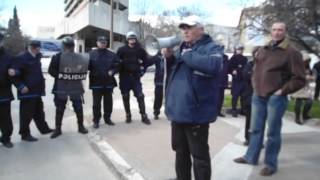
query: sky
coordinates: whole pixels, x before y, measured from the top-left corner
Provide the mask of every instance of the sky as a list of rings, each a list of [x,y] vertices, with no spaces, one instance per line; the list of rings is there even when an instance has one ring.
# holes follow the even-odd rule
[[[167,9],[173,10],[180,6],[195,6],[202,11],[207,11],[208,17],[205,21],[219,25],[230,26],[237,26],[241,11],[245,3],[247,6],[259,4],[264,0],[129,0],[129,12],[131,16],[137,12],[142,5],[136,2],[144,1],[149,12],[158,12]],[[0,0],[0,24],[6,26],[8,21],[13,15],[13,9],[16,4],[19,15],[21,28],[24,34],[35,36],[39,26],[55,26],[60,21],[61,21],[64,15],[64,0]]]

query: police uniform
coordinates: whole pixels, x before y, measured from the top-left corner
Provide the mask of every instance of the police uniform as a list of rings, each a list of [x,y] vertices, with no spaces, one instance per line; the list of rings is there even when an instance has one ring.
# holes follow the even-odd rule
[[[4,48],[0,46],[0,116],[1,118],[0,123],[0,127],[1,133],[0,142],[5,146],[9,148],[13,146],[10,139],[13,131],[13,127],[11,115],[11,101],[14,99],[13,96],[11,88],[12,85],[10,79],[9,80],[8,70],[11,65],[12,60],[10,56],[6,54]]]
[[[160,110],[162,105],[163,97],[163,87],[164,69],[164,61],[160,55],[155,55],[157,56],[152,57],[152,61],[154,62],[155,66],[155,73],[154,82],[155,86],[154,97],[154,103],[153,107],[154,111],[154,119],[158,119],[159,113],[160,115]]]
[[[93,117],[94,127],[97,128],[99,127],[99,123],[101,116],[101,102],[103,97],[104,119],[106,124],[110,125],[114,125],[110,118],[111,116],[113,105],[112,92],[113,94],[113,88],[117,86],[117,83],[113,75],[118,72],[119,64],[120,62],[118,57],[116,54],[105,48],[99,48],[91,51],[90,54],[89,71],[90,69],[89,82],[89,87],[92,91],[93,95]],[[107,39],[103,36],[98,38],[99,43],[107,43]]]
[[[164,80],[164,78],[165,68],[164,70],[165,65],[166,64],[167,68],[166,76],[167,80],[170,75],[170,72],[169,67],[171,67],[173,60],[169,58],[170,59],[166,59],[166,63],[165,63],[163,57],[162,58],[160,54],[157,55],[152,57],[150,60],[154,65],[155,63],[155,71],[154,82],[155,86],[154,97],[154,103],[153,107],[154,111],[154,119],[159,119],[160,110],[162,106],[163,99],[163,95],[164,89],[163,90],[164,83],[168,82]]]
[[[245,132],[244,136],[246,141],[245,140],[245,144],[246,146],[249,142],[250,132],[249,132],[251,121],[251,102],[253,93],[253,89],[251,81],[253,70],[254,62],[255,61],[251,60],[245,66],[243,70],[243,76],[245,84],[243,94],[242,93],[243,99],[243,108],[245,115],[246,122],[245,123]]]
[[[242,111],[243,103],[242,105],[243,98],[241,94],[243,94],[244,89],[245,85],[245,82],[242,75],[243,69],[248,61],[246,57],[241,54],[236,54],[232,56],[229,63],[229,73],[232,74],[232,85],[231,89],[232,99],[232,114],[235,118],[237,115],[237,111],[236,106],[237,108],[237,102],[240,96],[241,109]],[[235,71],[238,73],[234,74],[233,75],[233,71]]]
[[[78,126],[78,132],[84,134],[88,132],[83,123],[84,118],[83,115],[83,106],[82,108],[84,89],[81,81],[86,78],[88,67],[89,61],[89,57],[84,57],[83,55],[79,54],[73,52],[74,46],[73,38],[67,37],[63,40],[64,51],[57,54],[53,56],[51,62],[49,66],[49,74],[55,78],[54,86],[52,92],[54,95],[54,102],[56,107],[56,111],[55,124],[56,128],[50,138],[55,138],[61,135],[61,128],[63,116],[68,98],[72,101],[73,108],[77,118]],[[65,50],[69,48],[69,51]]]
[[[53,131],[51,130],[45,120],[45,114],[43,108],[43,103],[42,98],[45,94],[45,80],[43,75],[40,61],[42,56],[41,53],[36,54],[32,54],[31,48],[40,48],[40,41],[31,41],[30,45],[28,50],[21,54],[17,56],[13,64],[13,68],[15,71],[15,76],[13,77],[14,83],[18,90],[18,97],[20,101],[20,129],[19,133],[21,134],[22,140],[31,141],[36,141],[37,139],[31,136],[30,131],[29,124],[33,118],[37,127],[42,134],[47,134]],[[26,93],[22,91],[27,88],[29,89]]]
[[[129,123],[131,122],[130,99],[130,90],[133,90],[134,95],[137,99],[142,119],[142,122],[146,124],[150,124],[150,121],[147,116],[145,108],[144,95],[142,91],[142,85],[140,79],[143,74],[144,74],[148,64],[147,54],[145,50],[140,46],[138,42],[136,42],[134,46],[135,47],[131,47],[127,44],[123,46],[118,49],[117,54],[120,59],[120,68],[119,72],[120,76],[120,88],[126,113],[126,122]],[[133,38],[137,41],[136,35],[128,33],[127,36],[127,41],[129,38]]]
[[[223,69],[220,75],[219,76],[219,95],[218,108],[219,116],[224,117],[224,114],[222,114],[222,108],[224,100],[224,92],[227,87],[228,89],[228,69],[229,65],[228,56],[224,54],[223,57]]]

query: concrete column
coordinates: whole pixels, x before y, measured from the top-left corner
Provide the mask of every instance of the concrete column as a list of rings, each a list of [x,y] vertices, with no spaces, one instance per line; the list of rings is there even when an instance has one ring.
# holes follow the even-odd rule
[[[85,40],[83,39],[75,39],[75,52],[80,53],[84,53],[85,51]]]

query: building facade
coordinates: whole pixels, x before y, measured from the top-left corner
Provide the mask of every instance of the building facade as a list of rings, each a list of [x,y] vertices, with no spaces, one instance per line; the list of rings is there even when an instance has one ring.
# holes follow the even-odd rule
[[[65,16],[63,20],[57,25],[55,32],[55,38],[60,39],[67,35],[71,35],[74,37],[76,46],[75,48],[76,52],[87,52],[96,46],[96,40],[97,36],[104,35],[110,38],[111,22],[111,0],[64,0],[64,7]],[[130,30],[135,30],[135,24],[129,22],[128,19],[129,12],[128,11],[128,0],[113,0],[113,40],[114,38],[113,49],[115,50],[125,42],[125,34]]]

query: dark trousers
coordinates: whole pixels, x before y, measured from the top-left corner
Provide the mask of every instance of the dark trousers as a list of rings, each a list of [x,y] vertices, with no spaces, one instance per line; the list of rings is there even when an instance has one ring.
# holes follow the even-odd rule
[[[209,151],[208,138],[209,128],[209,124],[197,125],[184,124],[180,124],[172,122],[172,147],[176,154],[176,158],[175,167],[178,180],[191,180],[191,168],[192,164],[191,155],[193,159],[193,168],[194,172],[195,180],[210,180],[211,174],[211,163]]]
[[[1,139],[2,142],[9,142],[13,131],[13,125],[11,115],[11,102],[9,101],[7,102],[1,102],[0,105],[0,129],[2,134]]]
[[[19,134],[22,136],[26,136],[30,135],[30,130],[29,126],[32,119],[34,120],[36,126],[41,133],[44,133],[50,130],[49,126],[45,120],[45,114],[43,108],[43,102],[41,97],[37,97],[35,98],[30,98],[22,99],[20,102],[20,129]]]
[[[244,101],[243,92],[244,94],[245,87],[245,83],[241,81],[239,82],[233,82],[231,91],[232,97],[232,110],[236,111],[237,109],[237,105],[239,97],[240,99],[240,101],[241,111],[243,111]]]
[[[154,111],[154,115],[158,115],[160,114],[160,110],[162,105],[163,99],[163,86],[157,85],[155,87],[154,101],[154,105],[153,107]]]
[[[316,83],[315,93],[314,98],[316,100],[318,100],[320,91],[320,80],[317,80]]]
[[[56,117],[55,121],[56,128],[61,128],[63,117],[63,116],[68,98],[67,96],[63,97],[58,96],[60,95],[55,95],[54,100],[54,101],[56,108]],[[74,97],[70,97],[74,111],[76,114],[78,120],[78,124],[82,124],[83,122],[83,108],[82,106],[83,100],[81,95]]]
[[[297,98],[295,102],[295,113],[297,118],[300,119],[300,117],[302,106],[303,108],[303,119],[306,119],[308,116],[310,109],[311,111],[313,101],[312,100],[312,99]],[[304,102],[304,106],[303,104]]]
[[[251,104],[247,104],[245,105],[244,105],[245,121],[245,137],[246,141],[249,141],[250,133],[251,116]]]
[[[110,119],[110,117],[112,112],[113,106],[112,91],[94,90],[93,93],[93,119],[94,123],[99,123],[101,116],[101,102],[103,97],[103,101],[104,119],[105,121],[109,119]]]
[[[224,101],[224,95],[225,87],[219,87],[219,91],[218,102],[218,112],[221,113]]]
[[[130,91],[132,90],[134,94],[134,95],[137,99],[140,111],[140,114],[145,115],[146,113],[145,108],[144,95],[142,91],[142,85],[139,77],[127,75],[125,76],[120,76],[120,88],[123,99],[124,106],[127,116],[131,116],[130,105]]]

